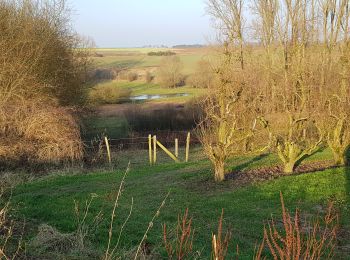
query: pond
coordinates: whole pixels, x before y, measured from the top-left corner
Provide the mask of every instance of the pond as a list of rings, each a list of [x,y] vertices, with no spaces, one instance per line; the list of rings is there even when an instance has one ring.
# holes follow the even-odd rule
[[[190,95],[187,93],[177,93],[175,94],[162,94],[146,95],[130,96],[129,100],[130,99],[132,101],[142,101],[153,100],[166,98],[179,97],[186,97]]]

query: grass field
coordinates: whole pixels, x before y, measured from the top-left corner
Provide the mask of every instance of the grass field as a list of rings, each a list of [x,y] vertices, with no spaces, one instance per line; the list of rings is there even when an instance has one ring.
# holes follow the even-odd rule
[[[162,95],[173,94],[184,93],[189,94],[189,96],[183,97],[182,101],[184,102],[190,100],[191,98],[198,97],[204,94],[206,90],[198,88],[194,88],[187,86],[180,87],[174,88],[164,88],[157,84],[151,83],[137,82],[115,81],[104,83],[107,84],[112,84],[117,87],[123,88],[127,88],[131,90],[131,96],[146,95]],[[164,102],[164,99],[160,99],[158,100],[151,100],[151,102],[160,102],[158,101]],[[170,101],[172,100],[167,100]],[[179,100],[174,100],[177,101]]]
[[[160,62],[164,57],[148,56],[147,53],[153,51],[170,50],[168,49],[134,48],[120,48],[118,49],[96,49],[96,53],[102,54],[104,57],[94,57],[95,66],[99,68],[123,68],[134,71],[140,71],[141,75],[146,70],[155,69],[159,66]],[[128,89],[131,91],[130,96],[149,95],[163,95],[186,94],[186,96],[178,96],[164,97],[157,99],[153,99],[142,101],[137,101],[137,103],[157,103],[182,104],[205,94],[206,90],[202,89],[185,86],[174,88],[165,88],[155,83],[146,83],[142,80],[131,82],[123,80],[108,80],[110,81],[101,82],[96,85],[100,88],[106,87]],[[128,125],[123,116],[106,117],[94,115],[83,120],[84,125],[83,134],[84,138],[88,139],[105,134],[114,139],[128,137]],[[196,68],[197,62],[206,56],[207,49],[187,49],[185,50],[175,50],[182,61],[184,65],[183,73],[187,75],[193,73]]]
[[[175,88],[163,88],[157,84],[140,82],[140,81],[133,82],[121,81],[109,81],[104,83],[100,83],[99,86],[112,86],[118,88],[125,88],[131,90],[130,96],[153,95],[160,95],[187,94],[187,96],[177,96],[163,97],[159,99],[153,99],[141,101],[136,101],[136,104],[130,104],[129,108],[135,105],[139,106],[139,109],[145,109],[144,104],[149,104],[150,109],[152,110],[152,105],[163,104],[167,104],[175,106],[179,104],[184,104],[202,96],[206,90],[204,89],[194,88],[186,86]],[[108,137],[115,139],[127,137],[129,128],[128,123],[123,115],[104,116],[95,114],[88,117],[84,117],[83,124],[83,137],[89,140],[96,136],[100,136],[106,133]],[[118,111],[120,109],[120,105],[111,105],[110,110]]]
[[[134,69],[143,69],[152,67],[155,68],[159,67],[160,61],[165,57],[153,56],[148,56],[147,53],[153,51],[175,51],[180,58],[184,65],[183,72],[185,74],[189,74],[194,72],[196,68],[196,64],[204,57],[208,55],[208,51],[205,49],[198,48],[200,49],[178,50],[167,49],[137,48],[120,48],[118,49],[96,49],[96,52],[103,55],[103,57],[94,57],[95,66],[99,67],[110,68],[112,67]]]
[[[131,71],[136,72],[140,75],[144,75],[146,71],[154,73],[160,65],[161,61],[164,57],[152,56],[148,56],[147,53],[151,51],[159,51],[163,49],[137,48],[131,48],[129,49],[96,49],[96,53],[103,55],[102,57],[94,57],[95,65],[96,68],[115,68],[124,69],[127,71]],[[205,89],[196,89],[188,86],[180,87],[172,89],[163,87],[155,83],[145,83],[144,79],[134,82],[123,81],[119,79],[119,80],[100,82],[96,86],[101,87],[112,86],[130,89],[132,91],[131,96],[149,94],[147,95],[158,94],[162,95],[167,94],[185,93],[190,95],[182,98],[173,98],[154,100],[151,102],[156,102],[160,101],[165,102],[183,102],[187,101],[193,97],[197,97],[205,93]],[[187,50],[175,50],[183,63],[183,70],[182,72],[186,77],[196,70],[197,64],[202,58],[206,56],[207,49],[191,49]]]
[[[195,149],[191,154],[191,162],[176,164],[161,156],[161,164],[151,167],[147,165],[147,151],[130,152],[117,155],[118,165],[116,170],[105,173],[92,173],[85,175],[57,176],[44,179],[16,187],[12,195],[12,204],[16,209],[14,213],[19,220],[25,218],[31,232],[27,239],[35,235],[38,224],[46,223],[54,226],[63,232],[73,232],[76,228],[74,213],[74,200],[84,203],[93,193],[99,196],[93,201],[88,218],[89,222],[101,210],[104,215],[104,219],[92,238],[94,247],[102,253],[105,248],[108,236],[108,222],[117,188],[121,180],[128,158],[135,158],[135,163],[131,162],[131,170],[126,179],[126,183],[117,213],[117,227],[121,226],[128,213],[131,200],[134,199],[133,211],[122,238],[121,251],[133,249],[140,241],[150,221],[166,194],[171,192],[147,239],[154,249],[164,255],[162,244],[162,224],[166,223],[168,227],[175,227],[178,214],[189,208],[195,230],[194,248],[201,252],[201,259],[209,259],[211,245],[210,240],[211,232],[216,232],[218,218],[223,207],[225,211],[225,227],[232,226],[234,240],[230,246],[231,260],[235,251],[234,242],[240,246],[240,259],[252,259],[255,245],[261,241],[264,221],[272,216],[276,219],[280,219],[280,210],[279,191],[283,192],[287,207],[292,211],[297,207],[301,209],[304,217],[311,213],[315,217],[331,198],[335,201],[340,213],[341,228],[350,229],[350,218],[349,196],[350,188],[350,168],[339,168],[294,176],[290,176],[240,187],[235,186],[235,180],[230,180],[217,185],[212,181],[208,161],[204,159],[199,150]],[[275,156],[270,155],[259,160],[254,157],[245,157],[234,158],[230,163],[231,169],[243,169],[247,164],[251,168],[272,165],[278,162]],[[331,153],[327,150],[313,156],[310,160],[329,159]],[[342,239],[343,246],[348,244],[347,239]],[[344,252],[340,252],[339,258],[344,256]],[[118,228],[114,231],[116,238]]]
[[[103,212],[103,220],[97,229],[90,238],[93,250],[102,254],[107,244],[109,221],[114,199],[125,170],[130,160],[131,167],[117,212],[116,227],[114,231],[114,241],[129,211],[130,204],[133,198],[133,211],[123,233],[120,248],[121,253],[134,250],[140,241],[152,217],[168,192],[171,192],[165,204],[146,239],[152,249],[165,257],[165,251],[162,245],[162,224],[166,223],[169,228],[175,228],[178,214],[188,208],[195,229],[194,248],[200,252],[200,259],[210,259],[211,234],[217,230],[217,221],[223,208],[225,212],[224,222],[226,227],[232,227],[233,240],[230,246],[230,259],[234,258],[236,242],[240,249],[240,259],[252,259],[257,245],[261,242],[264,224],[272,215],[278,222],[281,218],[281,212],[279,194],[282,190],[288,208],[293,211],[297,208],[302,209],[302,217],[316,217],[325,208],[329,200],[335,201],[336,206],[339,211],[342,237],[339,241],[338,259],[348,259],[350,234],[350,168],[336,168],[290,176],[286,176],[266,181],[254,181],[250,184],[238,185],[234,179],[218,184],[213,181],[209,162],[198,147],[191,150],[189,163],[176,163],[159,151],[158,162],[156,166],[149,167],[147,150],[138,150],[116,151],[112,154],[115,169],[105,172],[91,172],[84,174],[72,172],[64,175],[48,177],[18,186],[13,190],[11,201],[15,209],[13,213],[18,220],[26,219],[28,227],[25,240],[35,237],[39,224],[46,223],[65,233],[73,232],[77,227],[74,211],[74,201],[79,201],[81,205],[92,196],[96,196],[91,206],[87,220],[88,224],[99,212]],[[163,88],[157,84],[138,81],[128,82],[119,80],[101,83],[131,89],[131,96],[145,95],[186,93],[190,96],[148,101],[138,105],[138,109],[145,109],[144,105],[157,105],[161,102],[176,104],[186,102],[203,94],[206,90],[190,88],[186,86],[173,89]],[[105,57],[96,58],[97,66],[115,66],[140,69],[158,66],[161,57],[150,57],[145,54],[151,49],[105,49],[100,51]],[[85,118],[86,135],[88,139],[105,132],[109,138],[118,138],[127,137],[129,133],[128,123],[122,115],[99,116]],[[227,171],[248,170],[279,165],[280,161],[276,156],[271,154],[264,156],[242,156],[233,158],[228,162]],[[185,72],[190,74],[196,63],[204,54],[189,51],[178,54],[185,63]],[[332,159],[332,153],[328,148],[306,159],[307,164]],[[110,105],[107,109],[112,110],[121,105]],[[182,148],[180,152],[182,162],[184,152]]]

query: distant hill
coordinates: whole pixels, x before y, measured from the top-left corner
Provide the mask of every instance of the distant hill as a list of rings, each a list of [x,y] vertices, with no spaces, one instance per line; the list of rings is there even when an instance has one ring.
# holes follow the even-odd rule
[[[184,44],[182,45],[176,45],[171,48],[178,49],[194,48],[201,48],[206,46],[204,45],[199,44],[195,44],[189,45]]]

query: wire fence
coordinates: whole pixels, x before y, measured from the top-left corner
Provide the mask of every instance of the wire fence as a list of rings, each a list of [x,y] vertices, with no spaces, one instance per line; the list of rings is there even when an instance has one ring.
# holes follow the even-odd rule
[[[88,167],[89,166],[93,167],[107,164],[114,165],[127,165],[128,161],[132,161],[133,163],[142,165],[149,164],[149,153],[151,148],[153,154],[154,143],[152,139],[150,144],[149,136],[156,136],[156,140],[160,142],[164,147],[176,155],[176,151],[180,151],[179,157],[181,161],[186,161],[190,147],[186,147],[188,133],[190,133],[189,145],[193,147],[200,143],[194,132],[186,131],[155,131],[153,132],[132,133],[131,136],[123,138],[108,138],[108,136],[100,136],[88,141],[84,141],[85,153],[84,161]],[[158,163],[167,162],[173,160],[159,149]],[[177,146],[176,144],[175,139],[177,139]]]
[[[129,137],[125,138],[117,138],[119,139],[108,138],[109,144],[111,151],[131,150],[140,149],[148,149],[148,137],[150,133],[153,136],[156,135],[158,140],[166,147],[175,147],[175,139],[178,139],[178,143],[179,147],[185,147],[188,131],[156,131],[153,133],[146,132],[133,134]],[[87,151],[94,151],[104,145],[104,136],[101,136],[89,141],[85,141],[85,147]],[[190,140],[191,144],[199,144],[199,141],[195,134],[191,133],[191,138]]]

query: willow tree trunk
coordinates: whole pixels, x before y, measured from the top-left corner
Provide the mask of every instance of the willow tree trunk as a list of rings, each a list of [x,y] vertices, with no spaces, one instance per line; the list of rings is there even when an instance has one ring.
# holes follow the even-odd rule
[[[221,161],[216,161],[218,162],[214,162],[214,172],[215,180],[216,182],[220,182],[225,180],[225,163]]]
[[[295,166],[296,162],[292,161],[293,162],[288,162],[284,163],[284,173],[289,174],[293,173],[294,171]]]
[[[333,153],[334,161],[335,165],[339,165],[339,166],[347,164],[346,163],[346,156],[342,153],[337,152],[333,151]]]

